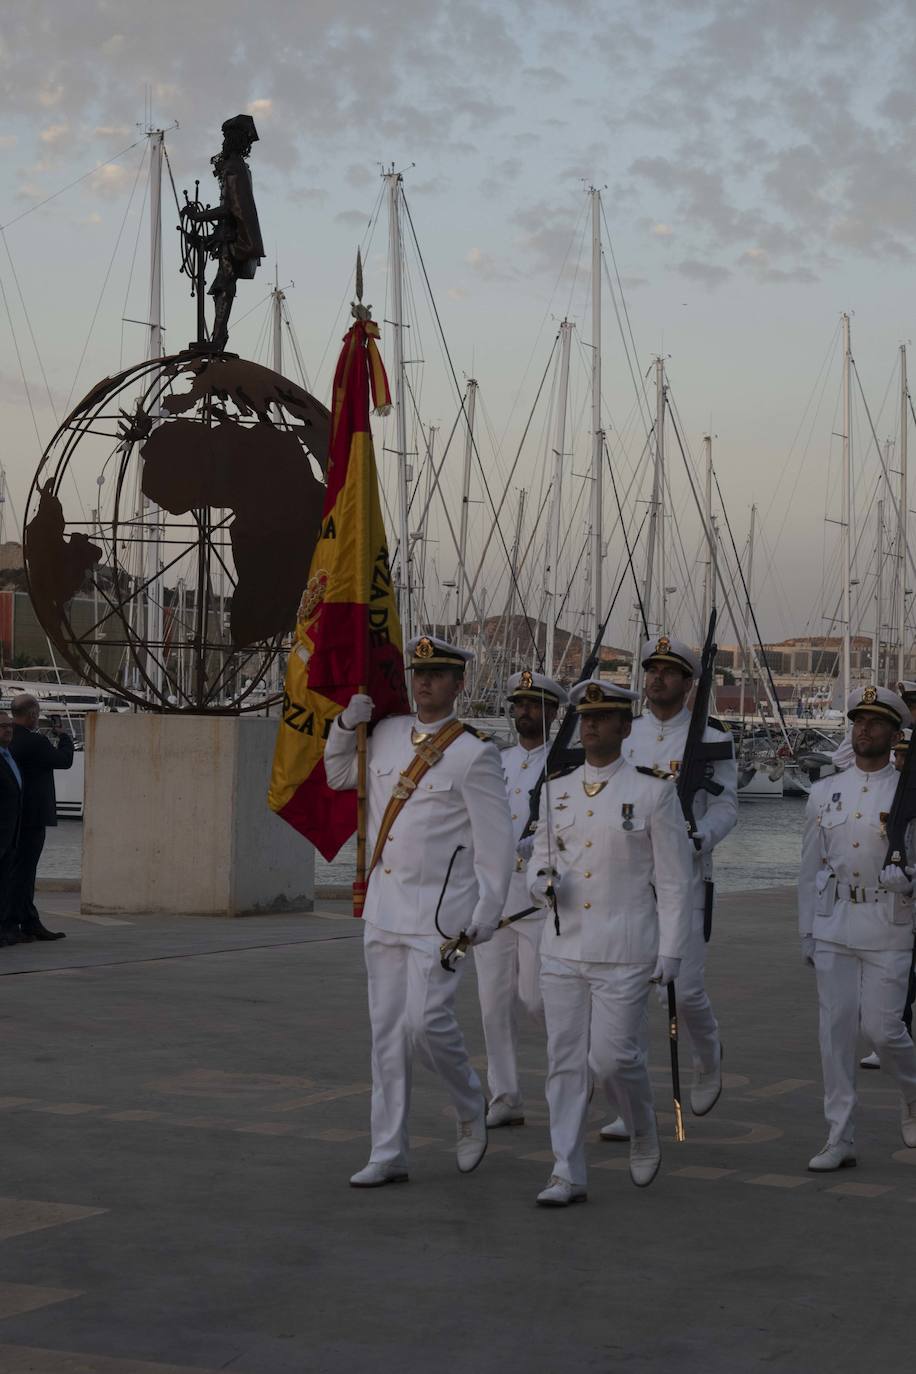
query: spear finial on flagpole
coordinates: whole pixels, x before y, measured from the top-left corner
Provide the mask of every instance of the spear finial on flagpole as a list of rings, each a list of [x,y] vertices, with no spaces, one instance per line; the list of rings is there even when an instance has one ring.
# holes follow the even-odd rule
[[[363,305],[363,273],[361,252],[358,246],[357,252],[355,288],[356,300],[351,303],[351,313],[356,320],[371,320],[371,306]]]

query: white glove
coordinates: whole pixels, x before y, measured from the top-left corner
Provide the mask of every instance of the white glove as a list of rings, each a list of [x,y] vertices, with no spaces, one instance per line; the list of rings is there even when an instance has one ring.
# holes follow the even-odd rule
[[[520,838],[516,846],[516,854],[526,862],[530,859],[533,851],[534,843],[534,835]]]
[[[804,934],[800,938],[802,958],[809,966],[814,967],[815,939],[812,934]]]
[[[480,926],[476,923],[472,923],[465,933],[468,943],[473,946],[481,945],[492,939],[495,933],[495,928],[491,926]]]
[[[654,972],[650,981],[659,983],[663,988],[677,979],[682,959],[664,956],[659,956]]]
[[[713,847],[711,837],[703,831],[702,827],[698,827],[691,837],[691,843],[696,856],[699,857],[711,851]]]
[[[354,731],[359,724],[370,722],[375,704],[370,696],[363,694],[354,694],[347,705],[338,717],[341,726],[348,731]]]
[[[891,864],[881,870],[879,877],[879,886],[889,892],[901,895],[908,895],[912,893],[913,889],[912,877],[914,872],[914,868],[907,866],[904,870],[895,864]]]
[[[541,906],[548,906],[547,889],[548,885],[552,885],[555,894],[559,885],[559,877],[548,872],[538,874],[534,882],[529,887],[532,901]]]

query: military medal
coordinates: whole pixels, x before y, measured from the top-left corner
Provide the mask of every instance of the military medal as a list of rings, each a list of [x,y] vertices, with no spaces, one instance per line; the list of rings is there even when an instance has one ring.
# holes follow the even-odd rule
[[[880,832],[882,837],[886,838],[886,824],[889,818],[889,812],[879,812],[880,828]]]
[[[842,803],[841,792],[832,794],[832,802],[838,811],[842,810]]]
[[[635,827],[632,819],[634,808],[633,803],[623,803],[621,807],[621,813],[623,818],[621,827],[625,830],[631,830]]]

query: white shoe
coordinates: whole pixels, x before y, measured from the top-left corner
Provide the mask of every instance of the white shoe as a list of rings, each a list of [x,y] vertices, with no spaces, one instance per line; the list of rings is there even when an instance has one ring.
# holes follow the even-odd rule
[[[696,1116],[703,1116],[709,1113],[716,1104],[722,1092],[722,1068],[723,1046],[719,1044],[719,1060],[715,1069],[708,1074],[696,1069],[694,1083],[690,1091],[691,1112]]]
[[[631,1179],[637,1187],[647,1187],[652,1183],[660,1168],[661,1154],[657,1126],[653,1123],[650,1131],[641,1136],[631,1138],[629,1166]]]
[[[629,1141],[630,1137],[626,1126],[622,1118],[618,1116],[615,1120],[601,1127],[599,1134],[601,1140],[608,1142],[624,1142]]]
[[[901,1118],[901,1132],[905,1145],[910,1148],[916,1148],[916,1101],[903,1106]]]
[[[854,1147],[851,1142],[840,1142],[834,1145],[828,1142],[809,1162],[807,1167],[810,1172],[827,1172],[849,1167],[856,1167],[857,1161]]]
[[[875,1050],[870,1053],[859,1060],[861,1068],[869,1070],[879,1070],[881,1067],[879,1055]]]
[[[547,1187],[538,1194],[536,1200],[537,1205],[548,1207],[563,1207],[576,1203],[587,1201],[587,1191],[584,1186],[574,1185],[566,1180],[552,1175],[548,1181]]]
[[[408,1182],[408,1173],[406,1169],[399,1165],[392,1163],[370,1161],[364,1168],[353,1175],[349,1181],[351,1186],[355,1188],[369,1188],[378,1187],[391,1183]]]
[[[486,1107],[484,1102],[477,1117],[467,1121],[458,1121],[456,1129],[456,1161],[459,1172],[466,1174],[475,1170],[483,1159],[487,1149]]]
[[[491,1102],[486,1118],[486,1126],[490,1129],[503,1127],[524,1125],[525,1121],[524,1110],[520,1104],[514,1106],[502,1100],[498,1099]]]

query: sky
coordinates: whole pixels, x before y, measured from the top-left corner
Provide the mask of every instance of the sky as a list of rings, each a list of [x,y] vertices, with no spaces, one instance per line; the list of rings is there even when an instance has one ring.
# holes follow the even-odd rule
[[[95,381],[144,356],[146,312],[145,125],[165,127],[174,183],[215,196],[209,165],[224,117],[250,110],[261,134],[251,160],[267,258],[256,281],[239,285],[232,346],[253,356],[263,346],[267,291],[277,270],[314,392],[325,400],[350,297],[356,244],[366,248],[366,294],[385,333],[387,266],[381,168],[397,167],[460,386],[472,374],[480,383],[479,449],[497,501],[563,316],[574,321],[564,574],[570,574],[583,544],[574,496],[588,461],[589,265],[587,186],[600,187],[606,223],[605,260],[629,313],[637,374],[663,354],[685,441],[697,459],[708,431],[737,547],[744,547],[751,503],[759,505],[754,595],[764,639],[824,630],[837,594],[839,315],[852,312],[853,353],[879,441],[896,438],[897,346],[909,340],[916,230],[916,39],[911,5],[895,0],[638,0],[376,0],[263,0],[256,6],[237,0],[6,0],[0,37],[0,281],[0,413],[10,517],[21,512],[38,457],[62,415]],[[451,429],[458,403],[423,287],[419,257],[407,242],[408,299],[417,301],[411,346],[426,362],[411,373],[424,423]],[[605,424],[625,487],[642,446],[629,367],[606,291],[603,336]],[[854,403],[859,623],[868,623],[878,465],[863,400]],[[697,577],[698,524],[678,454],[670,466],[673,615]],[[556,388],[552,371],[504,508],[501,539],[510,544],[519,486],[543,495]],[[165,244],[166,347],[182,347],[194,329],[186,279],[177,276],[177,240]],[[477,471],[472,482],[472,548],[483,550],[489,496]],[[454,556],[440,515],[430,553],[441,579],[454,576]],[[492,606],[506,596],[505,560],[497,538],[487,577]],[[459,437],[444,476],[449,502],[457,501],[461,470]],[[619,532],[608,537],[606,584],[623,556]],[[628,636],[626,595],[611,624],[613,642]],[[634,488],[629,509],[637,524],[646,506]]]

